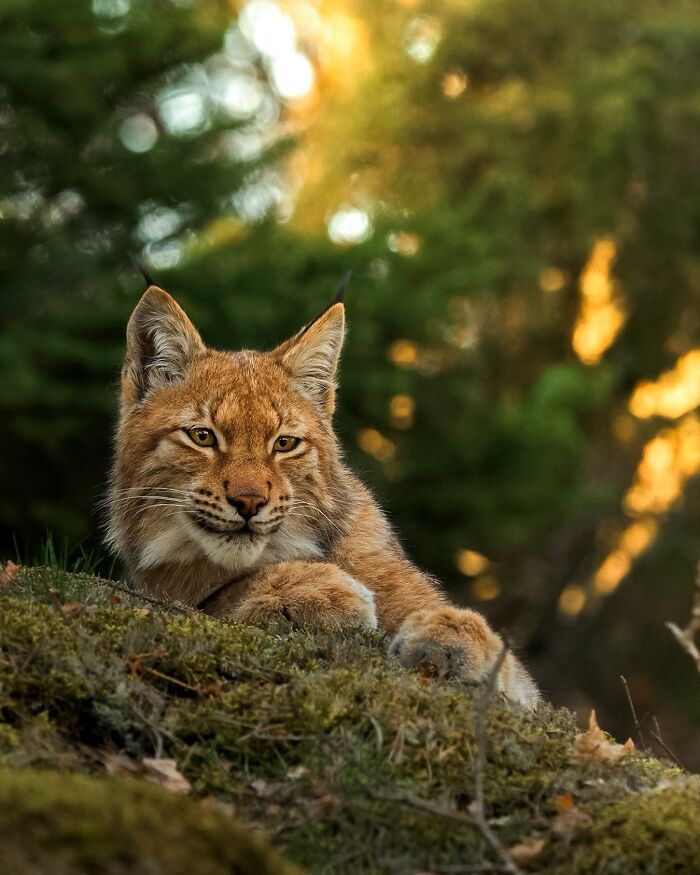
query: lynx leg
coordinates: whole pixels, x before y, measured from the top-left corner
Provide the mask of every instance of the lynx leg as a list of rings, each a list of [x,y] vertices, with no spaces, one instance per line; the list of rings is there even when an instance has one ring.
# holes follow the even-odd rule
[[[287,620],[302,624],[325,625],[337,628],[364,626],[374,629],[377,625],[373,593],[334,564],[287,561],[267,567],[249,578],[247,591],[242,600],[235,602],[228,598],[225,590],[207,605],[206,612],[214,615],[247,622]]]

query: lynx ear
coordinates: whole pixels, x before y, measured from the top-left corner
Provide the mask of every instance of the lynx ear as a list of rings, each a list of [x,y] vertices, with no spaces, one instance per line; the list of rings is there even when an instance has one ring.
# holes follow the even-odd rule
[[[185,313],[169,294],[156,286],[150,285],[133,311],[127,327],[127,344],[122,376],[122,404],[127,407],[143,399],[146,395],[164,388],[183,379],[188,361],[206,349],[198,333]]]
[[[289,371],[300,394],[317,404],[328,414],[332,414],[335,404],[335,376],[343,342],[345,325],[343,301],[337,300],[315,320],[290,339],[277,348],[274,352]]]

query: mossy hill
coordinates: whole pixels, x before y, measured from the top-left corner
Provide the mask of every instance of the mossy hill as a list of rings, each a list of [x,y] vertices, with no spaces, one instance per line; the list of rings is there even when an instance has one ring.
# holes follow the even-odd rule
[[[474,796],[476,700],[471,690],[407,673],[386,657],[382,636],[361,632],[340,636],[327,632],[228,624],[179,607],[150,603],[106,580],[45,569],[30,569],[2,588],[0,609],[0,870],[25,875],[49,872],[58,875],[142,875],[291,873],[275,852],[310,874],[499,871],[499,861],[464,817]],[[486,715],[485,799],[489,824],[504,848],[539,839],[541,847],[528,863],[529,870],[559,873],[654,873],[697,872],[700,858],[700,781],[639,753],[616,762],[576,761],[571,748],[577,729],[569,711],[544,706],[532,714],[493,700]],[[143,757],[174,758],[192,787],[188,796],[176,795],[136,777],[105,777],[105,763],[120,755],[138,763]],[[426,801],[440,813],[420,809]]]

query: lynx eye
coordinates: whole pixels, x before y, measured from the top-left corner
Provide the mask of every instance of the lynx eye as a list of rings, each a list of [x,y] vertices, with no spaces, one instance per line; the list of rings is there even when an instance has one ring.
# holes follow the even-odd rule
[[[294,449],[300,444],[301,440],[300,438],[291,436],[279,436],[275,441],[273,445],[273,452],[286,453]]]
[[[216,445],[216,438],[214,432],[210,429],[199,427],[193,427],[186,430],[186,432],[194,444],[201,447],[212,447]]]

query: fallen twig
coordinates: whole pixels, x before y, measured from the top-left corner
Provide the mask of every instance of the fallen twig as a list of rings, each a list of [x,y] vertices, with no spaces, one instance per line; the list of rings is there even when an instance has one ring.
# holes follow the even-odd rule
[[[631,695],[627,681],[625,677],[621,674],[620,678],[624,687],[627,699],[632,715],[642,750],[646,751],[647,747],[646,743]]]
[[[520,875],[520,871],[510,859],[487,825],[488,836],[484,830],[484,823],[471,813],[450,809],[408,793],[391,793],[367,788],[368,797],[376,801],[393,802],[439,818],[452,821],[475,831],[486,841],[499,857],[500,862],[480,871],[505,872],[511,875]],[[495,839],[496,846],[488,837]]]
[[[685,768],[663,739],[660,726],[656,717],[657,716],[653,716],[654,723],[656,732],[651,732],[651,736],[661,747],[670,759],[681,769],[685,771]]]
[[[700,563],[698,563],[695,581],[695,590],[691,615],[688,625],[684,629],[680,629],[677,625],[671,622],[667,622],[666,625],[674,636],[680,645],[695,663],[697,669],[700,673],[700,651],[695,642],[695,637],[700,631]]]

